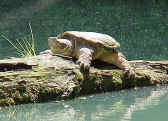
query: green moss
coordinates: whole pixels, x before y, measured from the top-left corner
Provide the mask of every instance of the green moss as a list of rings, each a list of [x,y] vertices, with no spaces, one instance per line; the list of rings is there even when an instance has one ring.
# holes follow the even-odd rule
[[[0,99],[0,106],[7,106],[5,105],[9,106],[10,105],[14,105],[15,103],[14,99],[9,97],[8,97],[4,99]]]
[[[84,80],[84,76],[81,72],[80,69],[73,69],[73,71],[75,74],[77,80],[79,81],[83,81]]]
[[[30,97],[28,93],[26,92],[22,94],[22,96],[23,100],[21,100],[25,102],[25,103],[30,101]]]
[[[121,71],[119,70],[112,70],[110,73],[110,75],[113,75],[113,79],[112,77],[113,82],[114,82],[118,84],[122,84],[123,80],[121,79],[123,79],[123,75]]]
[[[23,97],[21,95],[19,91],[15,91],[15,92],[11,94],[11,97],[16,101],[23,101]]]
[[[104,91],[118,90],[122,88],[123,82],[122,74],[120,70],[112,70],[107,72],[106,72],[101,75],[103,75],[103,79],[102,84],[104,88],[103,87]]]

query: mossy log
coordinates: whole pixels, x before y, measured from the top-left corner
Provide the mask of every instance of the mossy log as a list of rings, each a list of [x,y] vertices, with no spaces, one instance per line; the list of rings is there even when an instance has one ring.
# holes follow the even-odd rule
[[[81,95],[95,93],[111,91],[137,87],[138,86],[147,86],[161,84],[168,84],[168,61],[130,61],[130,64],[134,67],[136,72],[136,76],[135,80],[129,80],[125,79],[122,70],[119,69],[111,65],[95,61],[91,67],[89,73],[86,75],[81,72],[79,66],[75,64],[74,60],[70,58],[57,56],[45,55],[39,55],[34,57],[26,58],[17,58],[0,60],[0,106],[19,104],[24,103],[49,101],[52,100],[60,100],[70,98]]]

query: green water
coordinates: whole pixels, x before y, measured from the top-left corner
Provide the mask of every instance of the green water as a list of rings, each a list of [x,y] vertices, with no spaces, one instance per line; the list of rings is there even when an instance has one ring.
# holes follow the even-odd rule
[[[47,38],[50,36],[54,36],[67,30],[94,31],[108,34],[114,37],[121,45],[120,51],[124,53],[129,60],[137,59],[158,60],[168,60],[168,4],[167,0],[120,0],[35,0],[14,0],[10,1],[5,0],[1,0],[0,4],[0,59],[10,56],[17,56],[16,51],[1,35],[3,35],[10,39],[14,44],[18,38],[21,43],[22,39],[30,37],[29,23],[31,23],[32,28],[35,40],[35,44],[37,52],[38,53],[48,48]],[[86,96],[86,97],[80,97],[73,100],[38,104],[29,104],[3,108],[0,112],[0,121],[161,121],[167,121],[168,97],[168,89],[165,85],[164,87],[156,87],[142,88],[135,90],[129,90],[109,93]]]
[[[168,59],[168,39],[168,4],[167,0],[157,1],[159,0],[92,0],[35,0],[37,1],[29,0],[13,0],[11,1],[1,0],[0,7],[0,34],[6,36],[14,42],[18,39],[30,36],[30,32],[28,24],[31,23],[35,39],[37,53],[48,48],[47,38],[50,36],[54,36],[58,34],[67,30],[94,31],[108,34],[114,37],[121,45],[121,50],[128,59],[137,59],[160,60],[164,60]],[[3,58],[7,56],[14,56],[16,55],[15,51],[5,39],[0,36],[0,58]]]
[[[84,97],[79,97],[72,100],[66,101],[55,102],[36,104],[29,104],[3,108],[0,112],[0,121],[167,121],[168,98],[168,86],[163,86],[161,87],[153,87],[139,88],[135,90],[128,90],[116,92],[101,94],[91,95]]]

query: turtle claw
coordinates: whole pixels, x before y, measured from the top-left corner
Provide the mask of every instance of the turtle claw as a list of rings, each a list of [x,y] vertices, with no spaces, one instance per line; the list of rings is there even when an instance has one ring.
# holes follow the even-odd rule
[[[75,62],[79,65],[82,72],[87,73],[89,72],[90,65],[82,61],[77,60],[79,61]]]
[[[135,74],[136,76],[135,71],[133,68],[129,68],[131,69],[125,71],[124,73],[124,77],[128,80],[134,80],[135,78]]]

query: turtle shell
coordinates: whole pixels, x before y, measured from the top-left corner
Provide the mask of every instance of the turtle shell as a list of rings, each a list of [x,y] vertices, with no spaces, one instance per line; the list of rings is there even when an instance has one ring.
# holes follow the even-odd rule
[[[69,38],[80,41],[86,41],[94,45],[95,46],[100,46],[113,49],[115,48],[119,48],[120,46],[120,45],[115,39],[110,36],[106,34],[99,33],[93,32],[88,32],[72,31],[67,31],[62,34],[60,34],[56,37],[59,39],[64,38],[68,39]]]

